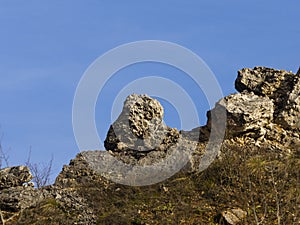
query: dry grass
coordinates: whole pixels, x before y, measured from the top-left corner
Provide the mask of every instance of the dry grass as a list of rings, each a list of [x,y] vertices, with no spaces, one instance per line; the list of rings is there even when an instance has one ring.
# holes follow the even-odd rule
[[[222,158],[217,160],[206,170],[201,173],[186,174],[182,172],[162,183],[144,187],[130,187],[117,184],[103,185],[103,182],[90,181],[76,187],[78,193],[87,200],[89,206],[97,216],[97,224],[133,224],[137,225],[148,224],[192,224],[221,225],[218,215],[222,210],[233,207],[239,207],[247,212],[247,217],[240,224],[282,224],[295,225],[300,223],[300,155],[286,156],[267,147],[240,147],[224,145],[222,149]],[[54,200],[48,200],[41,203],[36,207],[25,211],[17,224],[40,224],[40,220],[47,224],[71,224],[75,222],[75,217],[70,216],[67,211],[63,210]]]

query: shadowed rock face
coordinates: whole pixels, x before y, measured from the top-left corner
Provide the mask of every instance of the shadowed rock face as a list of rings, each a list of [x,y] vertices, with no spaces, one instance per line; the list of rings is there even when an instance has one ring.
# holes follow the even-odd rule
[[[10,167],[6,168],[0,170],[0,190],[3,189],[12,187],[16,187],[21,186],[25,183],[29,182],[33,177],[28,167],[26,166],[18,166],[14,167]]]
[[[18,166],[14,167],[10,167],[6,168],[0,170],[0,209],[4,209],[9,211],[13,211],[13,212],[29,207],[34,204],[39,200],[41,196],[38,191],[34,189],[32,183],[28,183],[33,177],[31,173],[30,174],[30,169],[26,166]]]

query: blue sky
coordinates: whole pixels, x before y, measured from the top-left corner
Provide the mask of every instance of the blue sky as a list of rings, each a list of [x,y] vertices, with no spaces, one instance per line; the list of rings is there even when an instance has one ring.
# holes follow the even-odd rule
[[[93,61],[110,49],[129,42],[143,40],[161,40],[173,42],[188,48],[200,56],[208,65],[216,76],[222,88],[224,96],[234,92],[234,81],[238,70],[245,67],[265,66],[288,70],[296,72],[299,66],[300,38],[299,14],[300,2],[296,0],[281,1],[277,0],[251,1],[230,0],[226,1],[212,0],[208,1],[198,0],[131,1],[83,0],[60,0],[42,1],[0,0],[0,122],[3,148],[9,151],[11,165],[20,164],[26,161],[30,145],[32,149],[32,162],[47,162],[53,154],[54,160],[53,178],[60,171],[63,164],[67,164],[79,151],[72,131],[72,106],[74,94],[78,83],[84,72]],[[159,75],[172,78],[186,89],[199,106],[198,110],[200,122],[205,123],[205,113],[209,108],[202,93],[189,80],[181,80],[182,74],[176,69],[157,64],[147,64],[126,68],[114,76],[98,100],[96,111],[97,128],[100,136],[104,138],[109,124],[111,105],[115,95],[129,82],[140,77],[150,75]],[[167,107],[166,112],[166,122],[172,126],[179,126],[178,117],[173,108],[164,103]]]

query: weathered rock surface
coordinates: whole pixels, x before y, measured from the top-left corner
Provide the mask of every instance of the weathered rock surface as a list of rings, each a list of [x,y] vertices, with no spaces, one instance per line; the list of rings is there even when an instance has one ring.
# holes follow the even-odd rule
[[[277,169],[286,164],[279,162],[281,158],[299,154],[300,144],[299,120],[300,110],[300,70],[296,75],[290,72],[262,67],[256,67],[252,69],[240,69],[235,85],[240,93],[232,94],[218,101],[215,107],[207,113],[208,120],[206,125],[189,131],[179,131],[175,128],[170,128],[163,122],[164,110],[158,101],[146,95],[131,95],[126,99],[122,113],[109,129],[105,142],[106,154],[99,150],[81,152],[70,163],[64,167],[53,185],[36,189],[28,183],[33,177],[28,167],[23,166],[0,169],[0,221],[7,224],[63,224],[87,224],[161,224],[183,223],[192,224],[206,215],[206,224],[212,223],[218,211],[221,221],[225,224],[241,224],[249,215],[241,208],[251,211],[255,200],[261,204],[259,192],[251,193],[252,189],[259,188],[263,182],[272,184],[267,190],[264,201],[271,199],[267,204],[276,204],[276,198],[269,193],[273,187],[287,189],[288,195],[293,195],[296,186],[291,185],[292,181],[286,174]],[[227,125],[223,144],[228,151],[228,146],[249,151],[265,146],[268,152],[276,152],[275,161],[269,162],[262,156],[254,159],[246,157],[240,160],[252,169],[247,178],[243,177],[242,171],[231,168],[227,170],[217,164],[209,171],[217,177],[211,177],[210,173],[204,175],[197,173],[210,139],[213,126],[217,127],[225,120]],[[109,178],[113,171],[107,166],[112,158],[127,165],[128,169],[122,174],[114,174],[114,176],[124,176],[135,171],[135,166],[145,167],[155,165],[166,158],[170,169],[186,156],[189,157],[185,167],[173,177],[160,183],[144,187],[129,187],[113,182]],[[222,198],[220,206],[216,206],[215,201],[225,190],[234,200],[231,204]],[[159,175],[143,169],[141,179],[146,179]],[[294,213],[290,216],[296,224],[299,220],[300,214]],[[102,168],[107,167],[107,171],[102,174],[95,170],[95,165]],[[272,168],[271,174],[280,178],[277,183],[270,183],[275,178],[267,176]],[[262,171],[259,177],[259,184],[253,177],[258,170]],[[244,200],[248,201],[243,206],[232,208],[232,204],[236,205]],[[195,218],[186,217],[180,213],[183,209]],[[292,179],[299,180],[299,174],[293,170]],[[297,168],[299,161],[295,160],[291,166]],[[218,160],[226,159],[221,151]],[[218,135],[218,128],[214,135],[222,137],[222,132]],[[235,163],[231,159],[235,155],[231,155],[228,163]],[[133,209],[130,213],[131,219],[127,219],[128,211]],[[294,208],[295,193],[291,201]],[[246,198],[240,200],[236,193]],[[218,194],[213,192],[220,186]],[[121,164],[115,163],[114,170]],[[160,175],[169,171],[159,171]],[[280,182],[285,178],[290,182]],[[202,214],[203,210],[207,210],[208,214]],[[276,211],[273,205],[270,211]],[[290,203],[282,201],[281,205]],[[141,222],[144,218],[148,223]],[[259,167],[253,167],[256,162]],[[149,194],[144,201],[145,194]],[[247,183],[242,183],[243,178]],[[133,180],[138,178],[132,176]]]
[[[162,106],[157,100],[145,95],[131,94],[133,95],[128,96],[124,104],[122,112],[116,121],[111,125],[104,143],[106,148],[111,154],[127,164],[138,165],[152,165],[171,155],[175,149],[183,148],[182,151],[182,155],[188,151],[192,152],[199,138],[192,140],[182,136],[182,134],[175,128],[171,128],[164,124],[163,119],[164,111]],[[173,159],[174,163],[178,160],[178,156]]]
[[[11,187],[13,188],[6,189],[1,191],[0,196],[0,209],[2,210],[16,212],[26,208],[28,208],[34,205],[38,202],[42,200],[47,196],[47,192],[45,192],[40,189],[36,189],[32,187]]]
[[[264,136],[267,131],[266,130],[267,125],[271,123],[273,119],[274,107],[273,102],[269,98],[255,95],[252,91],[251,93],[245,92],[247,93],[229,95],[216,104],[222,106],[226,108],[227,116],[227,135],[232,136],[237,136],[246,135],[255,139],[258,139]]]
[[[300,111],[300,76],[299,71],[296,75],[291,72],[263,67],[256,67],[252,69],[245,68],[239,71],[235,84],[236,88],[240,93],[228,96],[221,100],[217,105],[222,105],[226,108],[227,114],[227,127],[226,134],[229,141],[242,144],[253,143],[257,145],[263,143],[267,144],[272,148],[280,150],[288,154],[292,147],[299,144],[299,119]]]
[[[21,186],[25,183],[29,182],[33,177],[28,167],[26,166],[18,166],[14,167],[10,167],[6,168],[0,170],[0,190],[3,189],[12,187],[16,187]]]
[[[290,128],[295,129],[300,129],[300,68],[297,74],[294,78],[293,88],[290,92],[287,99],[286,103],[282,111],[278,113],[278,117],[276,120],[277,123],[288,129]]]
[[[241,222],[246,216],[247,214],[248,213],[243,210],[239,208],[235,208],[231,209],[228,209],[221,212],[221,216],[220,220],[221,224],[231,225],[235,225],[241,223]]]
[[[253,92],[259,96],[265,96],[274,101],[274,119],[276,123],[277,123],[286,129],[299,129],[300,101],[300,78],[299,71],[296,75],[291,72],[263,67],[256,67],[253,69],[243,69],[238,72],[238,76],[236,80],[235,85],[236,89],[241,92]]]
[[[236,89],[240,92],[246,91],[253,92],[257,95],[263,96],[267,96],[272,99],[277,103],[281,103],[293,89],[295,84],[295,80],[296,76],[291,72],[283,70],[276,70],[271,68],[261,67],[255,67],[252,69],[246,68],[238,71],[238,76],[235,82]]]
[[[124,104],[123,109],[119,117],[111,126],[108,132],[107,137],[104,143],[107,150],[118,151],[148,152],[155,150],[160,150],[162,151],[169,147],[170,144],[175,143],[178,138],[179,133],[176,129],[172,129],[166,126],[163,122],[163,115],[164,113],[163,108],[157,100],[145,95],[139,95],[133,94],[128,96]]]
[[[33,177],[30,170],[27,166],[17,166],[5,168],[0,170],[0,211],[13,212],[18,212],[26,208],[33,206],[38,202],[44,199],[43,191],[34,188],[33,183],[29,182]]]

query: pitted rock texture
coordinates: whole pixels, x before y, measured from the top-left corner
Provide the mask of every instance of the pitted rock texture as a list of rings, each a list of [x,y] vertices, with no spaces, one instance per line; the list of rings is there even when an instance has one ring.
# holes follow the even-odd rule
[[[29,182],[33,177],[31,173],[29,168],[26,166],[17,166],[15,167],[11,167],[5,168],[0,170],[0,190],[3,189],[12,187],[16,187],[21,186],[25,183]]]
[[[300,129],[300,67],[299,70],[294,78],[293,89],[288,93],[288,97],[283,109],[280,113],[279,111],[278,117],[276,120],[276,122],[283,126],[285,128]]]
[[[295,80],[296,76],[291,72],[283,70],[278,70],[270,68],[262,67],[255,67],[252,69],[246,68],[238,71],[238,76],[235,82],[236,89],[240,92],[246,91],[250,92],[254,92],[256,95],[267,96],[275,101],[275,104],[282,103],[288,94],[292,91],[295,84]]]
[[[269,98],[255,95],[252,91],[251,93],[245,92],[247,93],[229,95],[216,104],[226,108],[227,114],[227,135],[233,136],[246,135],[251,137],[257,139],[264,136],[266,132],[267,125],[271,123],[273,119],[274,107],[273,102]]]
[[[197,142],[184,138],[176,128],[171,128],[164,124],[163,119],[164,111],[162,106],[157,100],[145,95],[131,94],[133,95],[128,96],[124,104],[122,112],[116,121],[111,125],[104,143],[107,150],[114,156],[128,164],[149,165],[160,161],[161,159],[171,155],[174,150],[179,148],[178,143],[185,146],[186,151],[191,151],[196,146]]]
[[[124,104],[122,112],[118,118],[111,126],[108,132],[107,137],[104,143],[106,149],[114,151],[128,151],[147,152],[158,148],[163,141],[165,136],[173,133],[163,122],[163,108],[157,100],[144,95],[131,94],[133,95],[128,96]],[[174,137],[176,139],[176,133]]]
[[[164,124],[163,119],[163,109],[159,102],[146,95],[131,95],[126,99],[122,113],[110,128],[105,141],[107,152],[96,150],[81,152],[70,163],[64,167],[53,185],[36,189],[28,183],[32,178],[29,168],[24,166],[7,168],[0,170],[0,220],[7,225],[12,224],[173,224],[179,224],[183,221],[188,224],[196,224],[200,220],[199,224],[208,224],[216,222],[213,218],[220,212],[218,218],[226,224],[252,224],[254,219],[252,211],[253,206],[261,204],[261,199],[267,201],[264,207],[255,207],[255,210],[264,210],[256,215],[269,214],[262,221],[269,220],[264,224],[273,224],[276,219],[276,202],[280,193],[280,206],[289,208],[290,214],[284,213],[282,218],[292,218],[287,222],[281,219],[288,224],[300,223],[300,215],[297,207],[300,200],[298,195],[299,177],[300,134],[299,129],[300,95],[300,70],[295,74],[285,71],[262,67],[240,70],[236,82],[236,89],[241,92],[222,98],[207,114],[208,120],[205,126],[195,128],[190,131],[179,131]],[[109,176],[125,176],[140,166],[142,175],[140,179],[147,179],[158,175],[145,170],[149,165],[154,165],[167,158],[169,166],[158,172],[166,173],[182,160],[187,164],[173,176],[157,184],[141,187],[131,187],[112,181]],[[212,126],[219,126],[219,121],[227,121],[225,137],[215,134],[218,138],[224,138],[218,157],[214,157],[215,162],[211,163],[208,169],[198,173],[211,138]],[[110,169],[107,164],[118,169],[121,162],[126,164],[128,170],[121,174]],[[91,166],[92,161],[94,165],[108,169],[101,174]],[[108,164],[113,157],[115,164]],[[270,210],[262,209],[270,206]],[[187,156],[187,162],[183,158]],[[133,176],[133,182],[137,178]]]
[[[250,143],[254,143],[258,145],[262,143],[268,144],[272,148],[279,149],[283,152],[287,153],[297,145],[300,143],[299,137],[300,111],[300,72],[294,74],[291,72],[263,67],[255,67],[252,69],[243,69],[238,72],[238,76],[235,82],[236,89],[241,92],[227,96],[217,103],[216,106],[222,106],[226,108],[227,114],[227,121],[226,138],[230,141],[243,144]]]
[[[282,126],[286,129],[299,129],[300,127],[299,121],[300,107],[300,77],[299,72],[296,74],[283,70],[278,70],[270,68],[262,67],[255,67],[252,69],[246,68],[239,71],[238,76],[235,82],[236,89],[242,93],[247,92],[252,92],[259,96],[264,96],[270,98],[274,103],[274,121],[278,124]]]
[[[155,99],[151,98],[146,95],[141,96],[135,95],[130,95],[126,100],[123,110],[126,115],[128,112],[128,120],[130,129],[137,138],[146,139],[162,125],[162,123],[164,112],[163,108],[159,102]]]
[[[16,212],[29,207],[36,205],[37,202],[40,201],[46,197],[49,194],[45,191],[40,190],[42,189],[36,189],[32,187],[13,187],[8,189],[1,191],[0,196],[0,209],[2,210]]]

